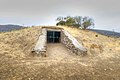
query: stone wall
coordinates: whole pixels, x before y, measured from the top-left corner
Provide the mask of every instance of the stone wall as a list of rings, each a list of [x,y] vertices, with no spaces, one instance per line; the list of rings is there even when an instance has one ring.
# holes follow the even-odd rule
[[[87,54],[87,50],[84,46],[83,48],[82,42],[81,44],[68,32],[64,30],[60,30],[62,29],[58,30],[60,29],[57,30],[61,31],[61,43],[63,43],[70,51],[71,49],[71,52],[75,53],[77,55],[86,55]],[[35,46],[33,50],[32,49],[32,53],[35,55],[37,55],[40,56],[38,55],[46,56],[47,42],[47,30],[56,30],[54,29],[50,29],[42,28],[42,32],[38,39],[38,41]]]
[[[36,55],[41,55],[45,56],[44,52],[45,53],[46,52],[47,44],[47,30],[44,28],[43,27],[41,35],[39,36],[38,41],[35,46],[33,50],[32,51],[33,54]]]
[[[87,50],[84,46],[83,48],[83,45],[78,42],[70,33],[64,30],[62,30],[61,35],[61,43],[62,43],[70,50],[77,55],[86,55],[87,54]]]

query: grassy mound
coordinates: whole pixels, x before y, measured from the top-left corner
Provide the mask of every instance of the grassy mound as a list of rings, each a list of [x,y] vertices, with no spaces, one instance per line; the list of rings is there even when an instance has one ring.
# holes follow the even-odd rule
[[[88,49],[88,55],[96,55],[102,58],[115,57],[114,55],[119,55],[120,49],[120,39],[118,38],[114,38],[102,35],[92,31],[88,30],[81,30],[76,28],[66,27],[65,27],[59,26],[70,32],[78,41],[82,42],[84,46]]]
[[[31,27],[33,28],[28,28],[20,30],[13,31],[9,32],[3,33],[0,34],[0,55],[3,56],[1,55],[11,58],[24,58],[29,55],[31,50],[35,44],[39,35],[41,28],[39,27]]]
[[[28,28],[20,30],[9,32],[4,33],[0,33],[0,80],[49,80],[59,80],[57,79],[64,80],[119,80],[120,78],[120,39],[116,38],[113,38],[102,35],[88,30],[80,30],[75,28],[65,27],[64,27],[58,26],[68,31],[80,42],[88,49],[88,55],[83,57],[77,56],[72,54],[68,52],[66,54],[66,49],[64,48],[65,46],[61,44],[62,45],[61,47],[57,46],[58,47],[54,46],[47,45],[49,46],[48,51],[48,57],[43,58],[41,57],[34,57],[30,56],[31,51],[37,41],[38,37],[39,36],[41,31],[41,27],[36,27]],[[63,53],[61,53],[62,51],[63,49]]]

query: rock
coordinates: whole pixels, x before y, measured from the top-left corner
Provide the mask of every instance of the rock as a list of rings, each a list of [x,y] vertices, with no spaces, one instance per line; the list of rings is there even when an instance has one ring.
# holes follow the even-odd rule
[[[36,43],[35,47],[32,51],[33,55],[37,54],[37,56],[42,55],[44,55],[42,54],[46,52],[46,50],[47,46],[46,48],[47,44],[46,43],[47,41],[46,40],[47,32],[45,28],[43,28],[42,31],[42,33],[39,38],[37,43]]]
[[[83,48],[82,42],[81,45],[71,34],[64,30],[62,30],[62,37],[61,42],[69,49],[74,53],[77,55],[83,55],[87,54],[87,50],[84,46]]]

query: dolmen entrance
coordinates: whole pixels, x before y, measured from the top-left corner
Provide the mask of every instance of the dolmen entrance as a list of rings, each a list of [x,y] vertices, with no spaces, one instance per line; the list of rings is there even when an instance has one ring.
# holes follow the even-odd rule
[[[52,44],[57,43],[61,43],[65,45],[71,52],[77,55],[82,55],[83,56],[87,54],[87,49],[81,44],[83,43],[80,43],[76,40],[78,39],[76,39],[67,31],[62,28],[56,27],[42,27],[42,31],[35,46],[32,51],[33,54],[36,55],[40,55],[44,56],[46,54],[47,46],[48,43],[54,43]]]

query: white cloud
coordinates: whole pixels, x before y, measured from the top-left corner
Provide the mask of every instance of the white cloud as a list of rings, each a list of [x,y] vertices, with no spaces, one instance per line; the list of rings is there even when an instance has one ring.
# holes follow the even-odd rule
[[[0,20],[3,19],[4,19],[4,21],[0,21],[0,23],[10,23],[8,22],[19,24],[17,23],[22,24],[24,23],[29,24],[49,24],[50,26],[50,23],[53,24],[55,23],[55,18],[58,16],[64,16],[69,15],[74,16],[78,15],[85,16],[90,16],[94,18],[96,23],[96,28],[100,28],[103,29],[105,28],[110,30],[114,28],[116,30],[120,32],[120,30],[118,26],[120,25],[119,20],[120,22],[120,4],[119,6],[120,1],[118,0],[0,0]]]

